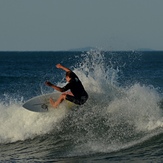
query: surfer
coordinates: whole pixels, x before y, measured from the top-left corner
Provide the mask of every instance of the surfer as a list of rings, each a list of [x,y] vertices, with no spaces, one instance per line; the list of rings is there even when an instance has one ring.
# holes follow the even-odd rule
[[[65,71],[66,71],[66,81],[68,82],[65,86],[61,88],[61,87],[55,85],[48,81],[45,82],[46,85],[51,87],[56,90],[60,92],[65,92],[63,93],[62,93],[60,97],[59,97],[57,101],[54,101],[51,97],[50,99],[50,103],[55,109],[63,100],[67,100],[74,103],[78,105],[82,105],[83,104],[87,101],[88,97],[88,95],[83,86],[77,75],[72,71],[68,68],[67,68],[60,64],[57,64],[56,67],[61,69]],[[68,91],[69,90],[71,91]]]

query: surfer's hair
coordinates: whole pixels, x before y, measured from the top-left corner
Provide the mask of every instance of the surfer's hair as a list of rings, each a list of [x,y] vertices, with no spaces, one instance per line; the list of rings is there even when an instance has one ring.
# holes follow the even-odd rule
[[[67,71],[66,73],[66,77],[73,78],[74,77],[74,73],[71,71]]]

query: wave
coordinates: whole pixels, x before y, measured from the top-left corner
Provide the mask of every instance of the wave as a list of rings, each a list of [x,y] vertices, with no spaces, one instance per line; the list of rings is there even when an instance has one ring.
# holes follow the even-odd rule
[[[81,55],[82,60],[73,68],[75,72],[80,78],[89,94],[89,99],[85,105],[76,108],[74,111],[68,111],[64,106],[60,106],[60,108],[49,113],[36,113],[28,111],[22,108],[23,99],[15,99],[12,97],[8,96],[5,101],[0,101],[0,144],[8,143],[36,138],[45,135],[49,135],[53,136],[52,141],[56,142],[56,145],[59,141],[62,148],[66,142],[71,150],[66,151],[66,156],[83,155],[98,152],[111,152],[130,147],[163,132],[163,125],[162,110],[159,106],[158,103],[161,99],[160,95],[156,88],[150,85],[143,85],[139,83],[135,83],[129,86],[123,87],[119,85],[118,81],[120,68],[115,66],[111,59],[109,60],[103,53],[96,51],[92,51]],[[6,101],[10,101],[7,104]]]
[[[1,111],[0,118],[0,143],[8,143],[17,141],[21,140],[22,141],[30,138],[31,139],[39,135],[41,135],[49,133],[52,129],[54,124],[58,122],[63,118],[66,113],[66,112],[65,108],[63,108],[57,111],[58,112],[46,113],[44,114],[32,112],[27,110],[22,107],[23,101],[17,101],[17,99],[12,99],[12,97],[8,97],[9,99],[9,105],[4,102],[0,102],[0,113]]]

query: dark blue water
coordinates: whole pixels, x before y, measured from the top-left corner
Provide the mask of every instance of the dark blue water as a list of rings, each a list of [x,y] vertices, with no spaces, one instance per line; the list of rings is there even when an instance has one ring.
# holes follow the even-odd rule
[[[163,114],[162,110],[163,88],[163,52],[112,52],[91,51],[87,52],[0,52],[0,148],[0,161],[17,162],[163,162],[162,154],[163,140]],[[61,107],[49,113],[39,113],[31,112],[22,108],[22,104],[27,100],[35,96],[53,92],[53,90],[43,84],[47,79],[61,87],[66,82],[64,78],[65,72],[55,67],[58,62],[72,69],[78,75],[90,97],[86,104],[72,111],[70,111],[65,108]]]

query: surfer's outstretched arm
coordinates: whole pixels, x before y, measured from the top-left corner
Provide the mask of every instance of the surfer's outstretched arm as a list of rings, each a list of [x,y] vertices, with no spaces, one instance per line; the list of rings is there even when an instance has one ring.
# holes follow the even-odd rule
[[[55,85],[48,81],[45,82],[46,85],[51,87],[56,90],[60,92],[64,92],[64,89]]]
[[[57,64],[56,67],[61,69],[67,72],[72,70],[70,70],[70,69],[60,64]]]

